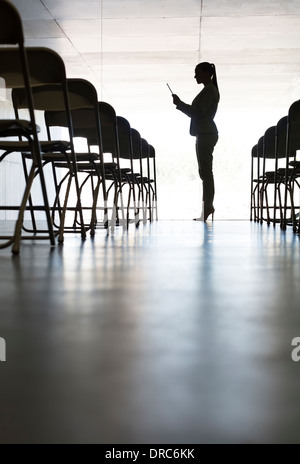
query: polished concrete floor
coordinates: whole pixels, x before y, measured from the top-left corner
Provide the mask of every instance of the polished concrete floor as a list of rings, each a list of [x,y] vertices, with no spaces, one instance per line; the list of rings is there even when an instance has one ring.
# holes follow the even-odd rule
[[[77,236],[67,236],[64,246],[50,250],[47,244],[24,244],[20,257],[12,257],[9,250],[0,250],[0,336],[6,340],[6,362],[0,362],[0,443],[102,443],[106,444],[177,443],[300,443],[300,364],[292,361],[292,339],[300,336],[300,239],[287,232],[248,222],[227,222],[203,223],[162,221],[135,231],[132,227],[126,237],[118,230],[114,237],[106,237],[104,231],[98,231],[95,241],[87,240],[83,245]]]

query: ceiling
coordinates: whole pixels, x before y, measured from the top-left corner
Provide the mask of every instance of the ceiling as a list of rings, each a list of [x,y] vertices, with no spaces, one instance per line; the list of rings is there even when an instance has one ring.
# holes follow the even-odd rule
[[[186,135],[188,127],[185,117],[174,110],[166,83],[185,101],[190,102],[199,90],[194,80],[194,66],[202,60],[216,63],[221,94],[221,102],[218,114],[218,125],[231,141],[242,131],[250,147],[267,127],[275,122],[286,113],[290,104],[300,96],[300,0],[292,0],[114,0],[12,0],[23,18],[27,46],[45,46],[56,50],[64,59],[69,77],[81,77],[92,81],[98,90],[99,98],[112,104],[118,113],[126,116],[135,127],[164,147],[180,131]],[[165,135],[164,145],[157,136],[163,127]],[[175,138],[174,149],[180,150],[180,144]]]
[[[224,104],[232,106],[274,105],[280,103],[286,93],[295,88],[299,89],[300,75],[300,0],[183,0],[12,0],[23,17],[27,45],[42,45],[55,49],[64,58],[70,77],[85,77],[92,80],[102,95],[123,106],[130,105],[139,108],[145,105],[155,107],[164,101],[166,91],[165,82],[169,81],[178,93],[186,92],[188,98],[197,91],[193,79],[194,66],[200,61],[216,62]]]

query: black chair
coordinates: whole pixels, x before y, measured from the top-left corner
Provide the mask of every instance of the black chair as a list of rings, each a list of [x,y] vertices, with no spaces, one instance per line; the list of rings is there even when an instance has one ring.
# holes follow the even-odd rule
[[[44,165],[51,163],[55,169],[63,168],[67,170],[67,174],[63,177],[63,181],[58,186],[55,179],[56,188],[57,192],[54,204],[52,208],[53,212],[58,211],[60,222],[58,226],[59,230],[59,241],[63,242],[65,232],[74,232],[78,230],[81,232],[82,239],[86,239],[86,233],[90,228],[93,235],[93,223],[85,224],[81,199],[81,194],[78,176],[78,162],[91,162],[100,161],[99,167],[95,167],[96,171],[103,179],[102,164],[101,158],[102,154],[101,149],[97,154],[91,153],[76,153],[74,145],[74,131],[71,108],[88,108],[92,110],[94,116],[93,125],[99,141],[99,147],[101,138],[99,120],[97,108],[97,93],[93,85],[87,81],[79,79],[67,80],[65,74],[65,69],[61,60],[60,63],[60,72],[55,78],[59,83],[34,86],[33,90],[35,109],[46,112],[63,112],[65,119],[65,126],[68,132],[68,142],[56,141],[49,140],[41,143],[42,149],[46,146],[52,144],[57,147],[55,152],[47,152],[43,155]],[[13,96],[14,104],[17,109],[26,108],[27,104],[24,94],[21,89],[13,90]],[[71,210],[76,212],[79,215],[78,228],[75,223],[71,226],[66,226],[66,213]],[[69,198],[72,185],[75,187],[76,199],[76,203],[73,207],[69,205]],[[63,206],[60,205],[59,194],[66,181],[65,197],[63,201]],[[54,52],[47,50],[47,53],[51,59]],[[56,63],[60,58],[56,55],[53,65],[55,67]],[[34,51],[29,49],[30,56]],[[48,139],[50,134],[48,129]]]
[[[104,166],[101,130],[99,117],[97,91],[90,82],[83,79],[68,79],[67,83],[70,112],[70,119],[66,111],[62,110],[61,103],[55,94],[55,88],[46,85],[43,89],[39,88],[37,99],[45,111],[44,115],[49,141],[54,127],[67,128],[70,136],[72,131],[73,147],[75,137],[82,137],[89,138],[89,142],[93,145],[94,151],[89,149],[85,152],[79,152],[74,149],[77,177],[81,174],[85,174],[85,180],[79,186],[77,193],[77,204],[75,207],[65,206],[66,211],[71,210],[75,211],[75,219],[72,226],[64,229],[67,231],[73,232],[77,227],[82,227],[80,211],[91,211],[92,213],[90,221],[84,221],[84,227],[86,230],[90,229],[92,237],[95,233],[96,213],[96,206],[98,199],[100,186],[102,186],[103,198],[103,205],[100,209],[104,212],[103,223],[104,228],[108,228],[107,194],[105,180],[105,170],[108,166]],[[48,157],[47,162],[53,162],[55,184],[57,193],[55,201],[59,206],[59,195],[63,185],[67,181],[68,185],[67,190],[72,179],[73,171],[70,167],[69,163]],[[97,187],[92,189],[93,198],[90,205],[83,206],[82,201],[82,192],[83,188],[90,176],[91,170],[98,180]],[[60,169],[69,169],[67,173],[59,184],[57,181],[55,171]],[[70,128],[70,120],[71,118],[72,127]],[[60,208],[56,206],[55,210]],[[48,101],[52,101],[51,105]]]
[[[155,215],[155,220],[158,221],[158,207],[157,203],[158,201],[157,182],[157,178],[156,157],[156,153],[155,148],[151,145],[149,145],[149,169],[150,187],[152,191],[153,196],[152,199],[152,219],[153,219]],[[151,169],[150,163],[152,159],[152,167]]]
[[[145,202],[145,206],[146,210],[149,214],[148,220],[151,222],[153,221],[153,210],[152,205],[153,197],[152,192],[153,194],[152,183],[155,181],[151,178],[150,165],[150,153],[151,149],[149,144],[146,139],[142,138],[142,160],[144,161],[142,171],[142,175],[144,178],[144,184],[146,193]]]
[[[140,212],[142,209],[143,220],[143,224],[147,224],[147,207],[146,203],[148,192],[147,185],[148,179],[144,173],[143,160],[147,158],[147,150],[143,150],[143,145],[142,138],[139,132],[135,129],[131,128],[132,151],[133,155],[133,160],[137,160],[138,164],[137,168],[134,168],[135,176],[135,181],[138,188],[138,208]]]
[[[108,204],[107,181],[106,176],[107,172],[112,173],[116,166],[114,163],[104,163],[104,175],[102,169],[103,157],[102,140],[97,133],[95,122],[95,114],[93,109],[82,108],[71,110],[74,133],[74,138],[86,139],[87,153],[85,154],[81,153],[77,155],[77,167],[80,177],[84,176],[80,181],[80,197],[82,198],[84,189],[92,194],[92,200],[89,204],[82,199],[82,208],[85,214],[87,210],[91,211],[90,225],[91,227],[91,235],[93,236],[95,232],[95,228],[101,224],[104,228],[108,228]],[[68,124],[65,112],[60,111],[45,111],[45,120],[49,139],[52,132],[55,128],[66,129]],[[103,195],[103,206],[98,206],[99,195],[101,184]],[[60,163],[54,165],[54,177],[56,177],[55,170],[59,168],[68,167],[64,164]],[[96,210],[104,211],[103,219],[100,222]],[[78,218],[77,211],[75,211],[74,226],[78,223]],[[56,186],[58,192],[65,179],[58,184],[56,180]],[[93,181],[96,177],[97,181]]]
[[[285,178],[286,170],[285,166],[286,154],[287,120],[287,115],[279,120],[276,126],[276,130],[275,155],[275,162],[274,185],[274,214],[273,223],[275,228],[277,223],[283,224],[283,210],[282,191],[285,187]],[[280,214],[280,219],[277,218],[277,213],[278,209]],[[284,166],[280,166],[280,161],[282,161],[283,165]]]
[[[285,189],[284,212],[284,217],[282,227],[284,230],[288,224],[287,216],[287,212],[289,208],[291,209],[292,223],[294,231],[297,232],[297,222],[299,231],[299,217],[297,221],[297,218],[296,208],[299,210],[299,206],[295,207],[294,198],[295,186],[297,186],[299,191],[299,184],[298,180],[300,176],[299,169],[300,171],[300,164],[296,159],[296,154],[297,150],[300,150],[300,99],[291,105],[288,112],[287,129],[286,154],[286,171],[285,175],[286,179]],[[288,204],[288,197],[290,197],[290,208]]]
[[[289,226],[289,221],[287,218],[287,211],[291,208],[291,215],[293,230],[300,232],[299,211],[300,207],[295,205],[295,187],[297,187],[299,192],[300,187],[298,179],[300,178],[300,162],[296,160],[296,154],[297,150],[300,150],[300,99],[291,105],[289,109],[287,121],[286,159],[286,170],[285,175],[286,181],[285,186],[284,217],[282,227],[284,230],[288,224]],[[288,203],[288,196],[290,200],[290,207]],[[297,209],[299,213],[296,213]]]
[[[0,45],[18,45],[14,49],[0,47],[0,76],[5,80],[7,88],[23,87],[25,89],[29,110],[29,120],[24,121],[20,120],[0,120],[0,138],[9,138],[26,139],[26,146],[31,154],[32,165],[28,176],[26,180],[24,193],[19,205],[1,205],[0,210],[5,211],[17,211],[17,218],[13,235],[7,236],[0,236],[1,243],[0,248],[4,248],[13,245],[12,250],[13,254],[18,254],[20,250],[20,243],[22,239],[31,240],[49,240],[51,245],[55,245],[55,238],[53,230],[45,180],[42,168],[42,163],[41,150],[38,137],[38,128],[36,124],[31,89],[32,80],[29,71],[28,59],[27,52],[24,46],[24,39],[22,23],[20,16],[18,12],[13,5],[6,1],[2,0],[0,3]],[[25,211],[27,210],[33,184],[38,172],[42,194],[42,205],[35,208],[45,213],[47,225],[46,235],[40,235],[22,236],[22,230],[24,222]],[[4,161],[7,157],[16,151],[20,153],[23,142],[8,142],[0,141],[0,149],[4,152],[0,158],[0,163]],[[36,74],[34,80],[39,82],[40,75]],[[13,149],[17,146],[17,150]]]
[[[250,212],[250,221],[254,221],[256,222],[258,221],[259,213],[256,206],[259,195],[258,191],[259,187],[258,183],[259,173],[259,166],[260,160],[258,156],[258,144],[257,144],[252,148],[251,153],[251,189]],[[257,177],[255,180],[254,174],[257,173]]]
[[[267,129],[263,137],[263,162],[262,175],[260,179],[260,202],[261,214],[260,212],[261,223],[265,220],[269,226],[271,222],[271,218],[270,209],[275,207],[275,205],[271,206],[269,203],[269,198],[268,191],[270,186],[275,185],[276,175],[275,177],[276,168],[275,164],[276,154],[276,126],[273,126]],[[271,160],[272,162],[272,170],[267,170],[267,162]],[[267,215],[266,219],[264,216],[264,212],[266,210]]]
[[[112,162],[116,163],[116,169],[110,179],[112,182],[109,192],[114,187],[113,213],[112,218],[112,230],[114,230],[115,225],[122,225],[125,231],[128,227],[128,213],[126,219],[125,215],[124,194],[124,179],[126,184],[128,180],[126,176],[131,173],[131,169],[126,167],[122,167],[121,164],[120,143],[117,116],[114,108],[109,104],[105,102],[99,102],[99,111],[101,123],[103,150],[103,154],[110,154]],[[120,210],[121,212],[121,219],[120,216]]]
[[[123,117],[117,116],[117,124],[119,144],[119,151],[120,164],[122,160],[127,160],[129,164],[127,168],[125,167],[121,167],[122,175],[122,186],[127,185],[129,188],[127,206],[127,227],[132,220],[138,227],[140,221],[139,214],[139,209],[137,205],[137,197],[136,186],[139,186],[140,173],[136,173],[133,165],[134,156],[132,140],[132,133],[130,125],[127,119]],[[131,221],[130,217],[130,209],[133,209],[134,213],[134,217]]]

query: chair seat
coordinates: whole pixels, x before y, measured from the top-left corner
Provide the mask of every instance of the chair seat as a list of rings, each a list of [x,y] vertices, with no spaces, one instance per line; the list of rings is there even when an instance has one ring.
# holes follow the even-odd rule
[[[92,163],[79,163],[78,166],[78,170],[83,171],[94,171],[94,164]],[[111,172],[116,170],[117,166],[117,164],[115,163],[104,163],[104,167],[106,171]],[[95,165],[101,167],[100,163],[98,161]]]
[[[93,163],[87,163],[87,156],[90,156],[90,154],[85,154],[85,158],[84,160],[79,155],[79,160],[77,156],[77,161],[79,161],[77,167],[79,171],[87,171],[93,173],[95,169]],[[104,163],[105,170],[110,171],[110,172],[115,170],[117,166],[115,163]],[[68,167],[67,163],[59,163],[59,162],[55,164],[56,167],[61,168],[68,168]],[[96,166],[101,166],[99,162],[95,162]],[[99,156],[95,154],[95,161],[97,161],[96,155],[97,157]]]
[[[117,169],[117,165],[115,165],[114,173],[110,172],[106,172],[106,179],[114,181],[115,179],[119,180],[120,175],[121,173],[121,178],[122,182],[128,183],[126,182],[130,181],[130,179],[132,175],[131,172],[131,170],[127,168]]]
[[[300,161],[293,161],[289,163],[289,165],[296,168],[300,168]]]
[[[138,183],[142,183],[146,184],[150,182],[150,183],[154,182],[154,181],[146,177],[138,177],[137,179],[136,177],[136,182]]]
[[[284,168],[280,168],[279,170],[278,168],[278,173],[282,175],[285,175],[286,173],[286,169]],[[294,170],[292,169],[288,169],[287,172],[289,175],[293,173]]]
[[[51,152],[43,154],[43,161],[49,162],[53,162],[58,163],[62,162],[61,165],[57,164],[54,165],[57,167],[61,167],[68,168],[68,164],[65,162],[67,153],[62,153]],[[99,156],[100,155],[89,153],[76,153],[76,161],[79,162],[87,162],[92,159],[96,161],[98,160]],[[89,165],[92,166],[92,164]]]
[[[117,173],[120,172],[123,174],[127,174],[131,173],[131,170],[128,168],[122,168],[119,170],[117,170]]]
[[[276,180],[276,184],[279,180],[279,176],[274,171],[270,171],[265,173],[265,181],[269,184],[274,184]]]
[[[24,120],[0,120],[0,137],[15,137],[22,136],[22,135],[27,137],[32,135],[33,131],[33,126],[30,121]],[[39,126],[36,126],[36,131],[40,133],[40,129]]]
[[[127,181],[129,177],[133,174],[131,174],[131,170],[128,168],[124,168],[118,169],[116,164],[116,167],[113,173],[117,176],[119,176],[121,173],[122,179],[122,180]]]
[[[41,144],[41,149],[43,153],[60,151],[64,152],[70,149],[70,143],[67,141],[63,141],[59,140],[57,141],[42,141]]]
[[[14,152],[23,153],[28,157],[31,158],[31,152],[29,143],[26,141],[0,141],[0,148],[1,150]],[[53,152],[63,152],[67,151],[70,147],[70,143],[63,141],[40,141],[41,149],[42,153]]]

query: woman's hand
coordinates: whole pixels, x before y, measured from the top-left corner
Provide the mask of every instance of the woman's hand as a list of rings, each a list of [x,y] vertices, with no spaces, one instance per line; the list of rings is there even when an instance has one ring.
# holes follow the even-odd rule
[[[175,94],[173,94],[172,97],[173,97],[173,101],[174,105],[178,105],[180,102],[181,101],[179,97]]]

